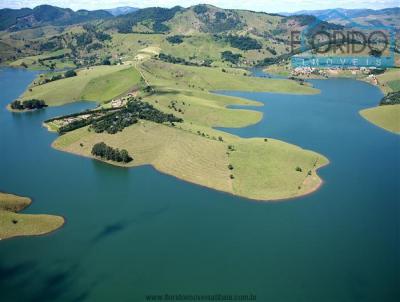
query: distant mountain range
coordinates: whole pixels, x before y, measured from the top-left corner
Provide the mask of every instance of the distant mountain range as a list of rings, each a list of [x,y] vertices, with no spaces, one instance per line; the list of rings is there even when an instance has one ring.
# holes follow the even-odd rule
[[[292,13],[280,13],[285,16],[302,15],[312,15],[325,21],[329,21],[337,19],[339,14],[340,15],[344,16],[350,19],[352,18],[356,18],[372,16],[387,15],[400,15],[400,7],[395,7],[391,8],[387,8],[378,10],[368,9],[345,9],[341,8],[321,10],[305,10],[299,11]]]
[[[68,8],[63,8],[47,5],[41,5],[32,9],[28,8],[16,9],[0,9],[0,30],[6,30],[17,31],[22,29],[45,26],[46,25],[63,26],[99,20],[105,21],[102,26],[102,30],[114,29],[121,33],[141,32],[170,33],[189,35],[193,33],[224,33],[234,32],[252,35],[273,40],[288,39],[288,33],[294,28],[298,29],[312,23],[316,18],[321,18],[326,24],[321,25],[331,27],[335,24],[342,26],[347,24],[349,19],[357,23],[372,25],[389,25],[400,29],[400,8],[396,7],[379,10],[363,9],[340,9],[305,11],[282,14],[271,14],[241,10],[223,9],[210,5],[198,5],[187,8],[178,6],[171,8],[163,8],[155,7],[140,9],[127,6],[110,9],[89,11],[85,10],[74,11]]]
[[[400,30],[400,7],[394,7],[392,8],[387,8],[378,10],[366,9],[342,9],[342,8],[323,10],[308,10],[300,11],[293,13],[283,13],[282,15],[290,16],[299,15],[311,15],[325,21],[346,26],[347,25],[354,23],[367,26],[390,26],[396,29],[399,34]]]
[[[63,8],[47,5],[41,5],[32,9],[28,8],[16,9],[0,9],[0,30],[10,29],[15,30],[47,25],[69,25],[99,19],[106,19],[114,17],[111,13],[104,10],[97,10],[93,11],[83,10],[74,11],[68,8]]]
[[[321,16],[327,11],[299,12],[308,14],[286,16],[246,10],[226,9],[204,4],[186,8],[178,6],[170,8],[151,7],[140,9],[129,7],[121,7],[110,10],[89,11],[85,10],[74,11],[70,9],[44,5],[32,9],[26,8],[17,10],[7,9],[0,9],[0,31],[5,31],[0,34],[0,62],[15,61],[22,57],[39,55],[45,52],[65,51],[76,66],[99,64],[105,56],[116,56],[131,55],[149,45],[155,45],[162,50],[164,61],[186,64],[207,64],[210,60],[214,62],[222,61],[234,64],[241,61],[246,65],[265,65],[291,56],[291,41],[293,32],[302,32],[311,24],[316,25],[306,32],[306,38],[311,37],[314,32],[344,29],[347,16],[352,16],[352,20],[360,23],[393,25],[400,29],[399,7],[377,11],[369,10],[342,10],[339,14],[335,11],[323,21],[318,22],[317,16]],[[119,32],[118,37],[129,40],[129,44],[117,47],[109,41],[116,37]],[[125,34],[133,37],[128,39]],[[327,41],[321,40],[321,44]]]
[[[125,15],[136,11],[140,9],[138,8],[131,7],[127,6],[123,6],[125,7],[119,7],[110,9],[106,9],[106,11],[110,13],[114,16],[116,16]]]

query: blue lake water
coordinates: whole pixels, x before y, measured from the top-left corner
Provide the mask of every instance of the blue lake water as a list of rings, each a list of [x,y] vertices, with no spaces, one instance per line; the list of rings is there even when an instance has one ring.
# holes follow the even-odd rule
[[[363,301],[400,301],[400,137],[380,129],[361,118],[358,113],[360,109],[376,105],[382,95],[378,89],[368,84],[346,79],[314,80],[313,85],[321,90],[321,94],[308,96],[262,93],[228,92],[223,93],[265,102],[265,106],[255,108],[264,112],[264,119],[256,125],[227,131],[246,137],[258,136],[278,138],[318,152],[328,157],[332,163],[318,172],[325,182],[322,188],[312,195],[279,203],[258,203],[199,187],[159,173],[150,167],[124,169],[54,150],[49,145],[58,136],[42,127],[42,121],[54,116],[91,108],[93,104],[81,103],[24,114],[12,114],[5,109],[5,105],[20,95],[35,76],[34,72],[11,69],[0,69],[0,190],[33,197],[33,204],[25,212],[63,215],[67,222],[63,228],[47,236],[18,238],[0,242],[0,301],[144,301],[147,294],[255,294],[258,301],[288,302]]]

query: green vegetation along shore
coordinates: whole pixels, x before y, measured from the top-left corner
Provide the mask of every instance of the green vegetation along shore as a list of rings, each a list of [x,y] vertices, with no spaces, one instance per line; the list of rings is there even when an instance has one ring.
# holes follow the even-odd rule
[[[196,184],[255,200],[279,200],[304,195],[316,190],[322,182],[316,171],[329,162],[324,156],[278,140],[263,138],[244,139],[215,129],[215,127],[242,127],[259,122],[263,115],[258,111],[242,109],[228,109],[228,105],[244,105],[261,106],[258,102],[237,98],[218,95],[210,92],[216,90],[241,90],[312,94],[319,93],[317,89],[289,80],[283,80],[255,78],[245,75],[245,70],[198,67],[178,65],[158,61],[148,60],[137,67],[144,81],[152,89],[142,89],[139,93],[143,100],[162,112],[173,115],[182,120],[178,123],[156,123],[150,120],[139,119],[137,123],[124,127],[122,131],[96,133],[91,126],[84,126],[60,136],[52,145],[56,149],[92,158],[100,159],[92,154],[93,146],[102,142],[120,150],[126,150],[133,160],[128,162],[107,161],[108,163],[124,167],[151,165],[159,171]],[[57,121],[51,121],[52,129],[57,125]]]
[[[129,65],[116,65],[112,66],[98,66],[81,69],[77,71],[77,76],[72,77],[50,82],[45,84],[35,85],[35,83],[40,81],[40,76],[34,82],[26,92],[22,95],[21,100],[36,99],[43,100],[48,106],[60,105],[80,100],[104,102],[112,99],[128,92],[136,88],[140,85],[141,77],[137,70],[133,67]]]
[[[398,134],[400,134],[400,104],[392,105],[380,106],[372,108],[366,109],[360,111],[361,116],[370,122],[388,131]]]
[[[0,191],[0,240],[20,236],[26,236],[41,235],[49,233],[61,227],[64,223],[64,218],[59,216],[47,215],[18,214],[17,212],[21,211],[31,204],[31,199],[10,194],[2,193]]]
[[[367,109],[360,111],[361,116],[370,122],[388,131],[398,134],[400,134],[400,97],[399,99],[400,91],[400,68],[387,69],[384,73],[376,76],[378,84],[380,88],[385,94],[385,96],[382,100],[380,106],[375,107]],[[387,97],[393,95],[393,100],[387,102]]]

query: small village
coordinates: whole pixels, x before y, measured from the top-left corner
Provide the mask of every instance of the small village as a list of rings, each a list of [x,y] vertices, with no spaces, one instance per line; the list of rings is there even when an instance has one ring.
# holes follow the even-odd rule
[[[366,76],[366,78],[370,83],[375,85],[379,85],[379,82],[376,76],[372,71],[377,69],[362,67],[355,67],[343,69],[344,68],[331,68],[323,69],[312,67],[298,67],[294,68],[291,72],[291,77],[312,77],[314,76],[321,77],[321,76],[325,78],[339,76],[345,72],[349,72],[349,75],[356,76]]]

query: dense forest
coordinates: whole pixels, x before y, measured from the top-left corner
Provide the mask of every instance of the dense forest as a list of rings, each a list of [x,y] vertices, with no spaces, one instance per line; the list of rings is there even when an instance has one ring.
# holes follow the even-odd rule
[[[92,155],[99,157],[103,159],[119,162],[128,163],[132,161],[133,159],[129,154],[127,150],[124,149],[120,150],[116,148],[113,148],[107,145],[103,142],[94,145],[92,149]]]
[[[118,111],[95,120],[92,124],[90,128],[94,130],[97,133],[101,133],[105,131],[110,134],[114,134],[133,124],[137,123],[140,119],[152,121],[158,123],[168,123],[172,124],[176,122],[183,122],[183,119],[176,117],[172,114],[166,114],[155,108],[150,104],[146,102],[139,100],[132,100],[128,102],[126,107]]]
[[[47,106],[43,100],[33,99],[29,100],[26,100],[21,102],[20,100],[16,100],[11,103],[10,106],[13,110],[28,110],[41,109]]]

